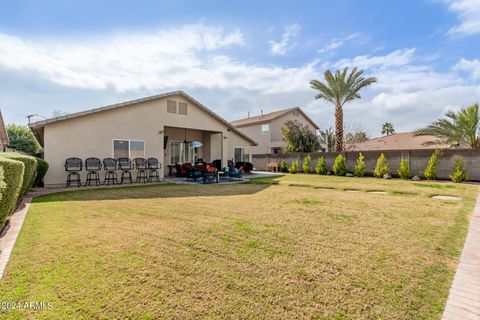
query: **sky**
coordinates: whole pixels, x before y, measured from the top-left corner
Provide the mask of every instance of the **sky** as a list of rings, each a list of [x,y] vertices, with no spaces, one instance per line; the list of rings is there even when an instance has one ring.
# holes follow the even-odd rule
[[[26,115],[37,114],[33,121],[51,117],[57,111],[69,113],[175,90],[183,90],[227,120],[233,120],[282,108],[299,106],[324,129],[334,126],[334,107],[325,101],[315,99],[316,92],[310,88],[309,81],[313,79],[323,80],[323,71],[356,66],[365,71],[365,76],[376,76],[379,82],[361,92],[362,98],[344,106],[346,124],[363,129],[372,137],[379,136],[382,123],[391,121],[398,132],[409,131],[422,127],[439,118],[448,110],[456,110],[480,101],[480,0],[413,0],[391,1],[380,0],[296,1],[107,1],[86,0],[80,1],[0,0],[0,106],[5,122],[23,124],[27,122]]]

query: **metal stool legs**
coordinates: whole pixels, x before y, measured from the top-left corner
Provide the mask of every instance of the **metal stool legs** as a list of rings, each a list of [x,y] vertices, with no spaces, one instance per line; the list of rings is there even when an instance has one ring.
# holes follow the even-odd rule
[[[87,177],[86,181],[85,186],[90,186],[91,182],[95,182],[96,186],[98,186],[101,184],[100,180],[100,176],[98,172],[99,171],[89,171],[87,175]]]
[[[67,182],[65,188],[71,186],[71,183],[76,183],[78,187],[81,187],[81,181],[80,174],[77,172],[69,172],[67,178]]]
[[[155,179],[158,182],[160,182],[159,173],[157,169],[149,169],[148,180],[148,182],[154,182]]]
[[[120,184],[123,184],[124,180],[127,179],[128,179],[129,183],[132,184],[133,184],[132,175],[130,171],[128,170],[123,170],[122,173],[121,177],[121,181]]]
[[[118,174],[114,171],[113,171],[110,170],[105,173],[104,185],[117,184],[118,184],[117,175]]]
[[[137,183],[141,182],[143,180],[144,183],[148,182],[147,173],[145,169],[138,169],[137,173],[136,182]]]

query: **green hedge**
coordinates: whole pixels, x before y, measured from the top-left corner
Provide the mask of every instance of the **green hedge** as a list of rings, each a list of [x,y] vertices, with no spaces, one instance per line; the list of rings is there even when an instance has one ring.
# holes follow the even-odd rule
[[[37,173],[35,181],[33,186],[35,187],[40,186],[43,184],[43,179],[48,170],[49,166],[47,162],[44,160],[39,158],[35,158],[37,162]]]
[[[3,172],[3,177],[4,178],[0,177],[3,181],[2,185],[5,184],[7,188],[1,189],[0,214],[0,229],[3,228],[6,219],[13,211],[20,196],[22,188],[25,164],[21,162],[6,158],[0,157],[0,167]]]
[[[23,182],[21,191],[20,196],[22,196],[28,192],[32,188],[35,181],[37,169],[37,160],[31,156],[13,152],[7,153],[1,153],[0,155],[1,157],[19,161],[23,163],[25,168],[24,169]]]

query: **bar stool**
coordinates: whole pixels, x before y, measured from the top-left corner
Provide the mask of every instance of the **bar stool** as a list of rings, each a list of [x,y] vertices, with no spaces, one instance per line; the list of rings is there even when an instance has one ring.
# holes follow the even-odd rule
[[[102,167],[101,160],[98,158],[90,157],[85,160],[85,168],[88,173],[87,174],[87,178],[85,184],[85,186],[90,186],[91,182],[95,182],[96,186],[98,186],[101,184],[99,171],[103,168]]]
[[[83,166],[82,159],[81,159],[77,157],[71,157],[66,159],[65,164],[65,171],[68,172],[66,185],[65,188],[69,187],[72,183],[76,183],[79,188],[81,185],[81,178],[79,172],[82,171]]]
[[[161,164],[159,164],[159,162],[157,158],[149,158],[147,159],[148,175],[148,180],[149,182],[153,182],[156,178],[157,183],[158,182],[160,181],[159,171],[157,170],[161,169]]]
[[[130,158],[123,157],[117,159],[117,162],[120,170],[122,170],[121,179],[120,184],[123,184],[124,180],[127,178],[131,185],[133,183],[131,171],[133,168],[132,162]]]
[[[138,183],[142,181],[142,179],[145,184],[148,180],[147,175],[147,162],[145,158],[135,158],[133,161],[137,170],[137,174],[136,181]]]
[[[118,183],[116,170],[117,168],[117,162],[115,159],[111,158],[107,158],[103,159],[103,165],[105,170],[106,170],[105,174],[104,185],[116,184]]]

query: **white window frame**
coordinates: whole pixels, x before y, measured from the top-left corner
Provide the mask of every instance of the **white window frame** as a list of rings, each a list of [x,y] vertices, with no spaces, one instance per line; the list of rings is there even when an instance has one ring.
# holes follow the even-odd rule
[[[124,139],[114,138],[116,139],[112,139],[112,158],[115,158],[114,147],[114,142],[117,141],[128,141],[128,158],[131,158],[130,142],[132,141],[139,142],[143,142],[143,158],[145,158],[146,150],[146,145],[144,140],[136,139]]]
[[[251,149],[250,147],[240,146],[236,146],[234,147],[233,148],[233,159],[234,163],[239,162],[251,162],[252,152],[251,154]],[[242,149],[241,157],[242,159],[241,161],[237,161],[237,159],[235,159],[235,149]],[[248,159],[246,160],[244,159],[245,155],[245,150],[246,148],[249,152],[248,153]]]
[[[183,141],[175,140],[171,140],[170,143],[169,147],[170,147],[169,153],[170,157],[169,156],[169,161],[171,165],[176,165],[176,163],[171,163],[172,159],[172,147],[171,147],[173,143],[178,143],[181,145],[185,146],[184,142]],[[181,150],[180,154],[179,163],[185,163],[185,154],[184,147],[182,147]],[[195,159],[195,151],[193,147],[192,148],[193,153],[192,156],[192,163]],[[191,142],[190,143],[191,145]]]
[[[270,131],[270,127],[268,123],[266,124],[261,124],[261,134],[264,135],[268,134]],[[266,125],[267,130],[265,132],[264,128]]]

